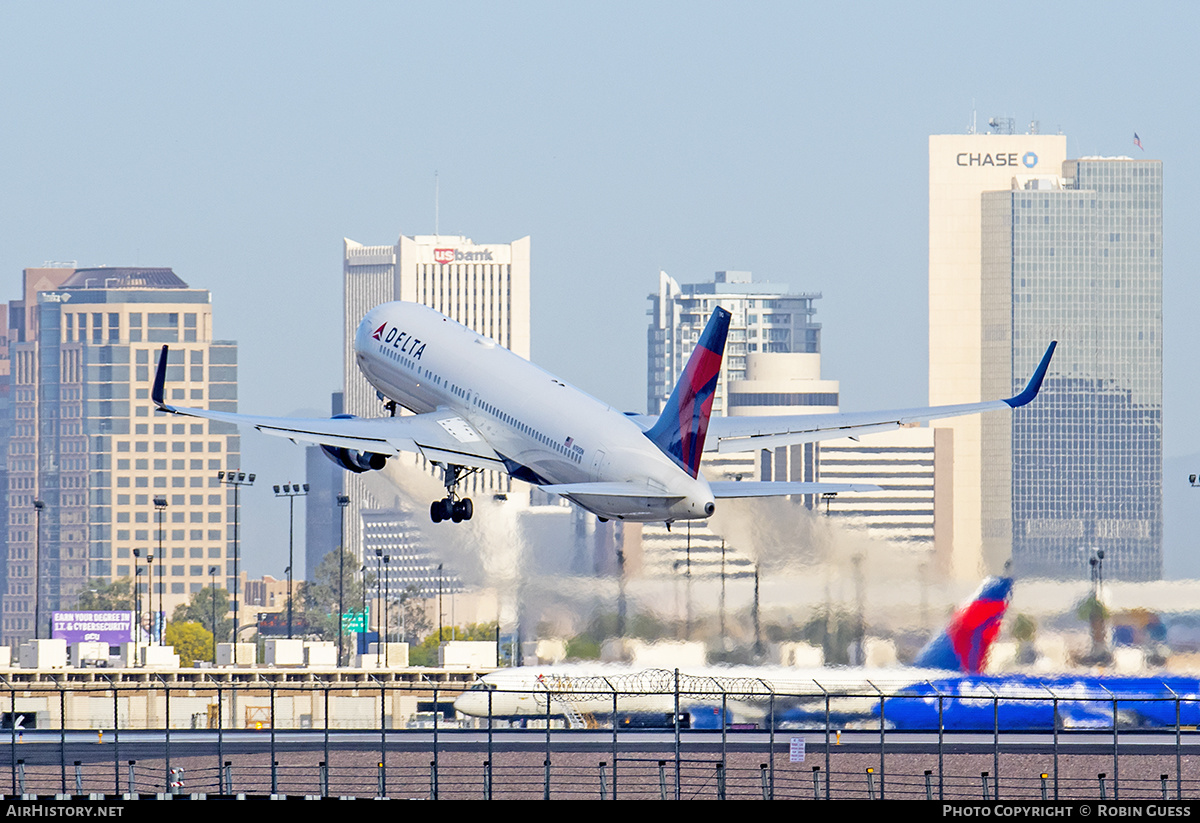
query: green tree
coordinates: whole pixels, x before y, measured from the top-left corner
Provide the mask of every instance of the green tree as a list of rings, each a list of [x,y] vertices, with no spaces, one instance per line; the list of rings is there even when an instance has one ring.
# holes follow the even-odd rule
[[[181,667],[193,667],[196,660],[212,660],[213,634],[197,621],[172,621],[167,624],[164,637],[166,645],[172,646],[180,658]]]
[[[394,600],[398,606],[395,617],[396,623],[393,630],[403,634],[402,640],[406,641],[410,638],[423,637],[433,630],[432,621],[425,606],[425,598],[421,595],[419,587],[414,584],[409,584]]]
[[[1111,654],[1107,647],[1108,624],[1110,613],[1108,609],[1098,598],[1095,592],[1090,592],[1078,605],[1076,613],[1079,618],[1089,624],[1092,646],[1089,652],[1082,660],[1090,664],[1101,663],[1111,660]]]
[[[229,614],[230,608],[230,597],[228,591],[222,588],[209,586],[204,588],[193,594],[187,603],[177,606],[171,618],[176,622],[197,622],[212,635],[214,633],[213,616],[215,597],[216,628],[215,633],[219,642],[229,642],[233,621]]]
[[[1019,613],[1013,621],[1012,634],[1018,645],[1017,659],[1019,663],[1027,665],[1036,662],[1037,655],[1034,643],[1037,630],[1036,620],[1024,613]]]
[[[303,613],[310,633],[323,639],[337,642],[338,632],[339,578],[342,586],[341,601],[346,614],[359,612],[362,608],[364,584],[367,592],[374,593],[375,574],[369,571],[363,572],[351,552],[340,552],[341,572],[339,576],[339,550],[333,550],[326,555],[313,573],[311,580],[303,584],[298,595],[298,606]],[[348,649],[353,635],[347,629],[344,638]]]
[[[135,604],[131,581],[129,577],[110,582],[96,579],[90,581],[85,589],[78,596],[76,602],[76,608],[82,610],[105,611],[135,611]]]

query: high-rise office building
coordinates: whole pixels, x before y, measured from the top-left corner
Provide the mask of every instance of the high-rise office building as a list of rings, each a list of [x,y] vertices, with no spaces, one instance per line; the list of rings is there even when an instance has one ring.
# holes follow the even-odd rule
[[[1014,176],[1004,189],[982,195],[982,393],[995,398],[1019,391],[1052,338],[1060,342],[1038,400],[1010,415],[990,415],[983,422],[983,538],[986,557],[1003,558],[1010,552],[1017,573],[1064,577],[1084,577],[1094,550],[1104,550],[1104,575],[1131,580],[1158,579],[1162,572],[1162,162],[1124,158],[1089,158],[1067,161],[1051,174]]]
[[[527,359],[530,355],[530,237],[525,237],[508,244],[477,244],[463,236],[423,235],[401,236],[394,245],[368,246],[344,239],[344,373],[343,412],[364,417],[377,417],[388,413],[355,364],[353,336],[363,316],[378,304],[399,299],[429,306]],[[363,558],[364,511],[381,509],[392,501],[381,499],[369,489],[383,474],[374,472],[372,477],[346,474],[343,479],[345,493],[351,498],[346,514],[346,548],[358,558]],[[511,492],[511,480],[492,471],[467,478],[459,487],[464,493]]]
[[[934,136],[929,139],[929,394],[930,405],[966,403],[983,399],[982,346],[983,334],[981,292],[981,197],[983,192],[1010,188],[1014,178],[1059,173],[1066,158],[1066,138],[1061,135],[970,134]],[[1008,556],[983,556],[982,497],[982,416],[977,415],[936,422],[932,425],[953,431],[953,506],[951,570],[958,577],[971,580],[983,572],[1000,573]]]
[[[3,599],[3,643],[33,637],[35,608],[40,609],[44,634],[52,610],[72,607],[79,592],[89,581],[134,578],[138,573],[143,609],[167,612],[209,583],[209,567],[218,566],[221,584],[233,589],[233,551],[229,509],[233,492],[221,488],[215,472],[239,467],[240,442],[234,426],[209,421],[175,420],[156,414],[148,393],[161,344],[171,344],[167,375],[171,400],[236,412],[237,344],[213,339],[210,294],[189,286],[167,268],[26,269],[24,297],[9,304],[9,410],[7,449],[7,576]]]
[[[680,284],[664,272],[660,272],[658,293],[649,295],[651,323],[648,330],[647,413],[660,413],[713,309],[719,305],[732,313],[725,352],[711,413],[719,416],[727,413],[726,399],[729,381],[746,379],[747,354],[760,352],[817,354],[820,350],[820,324],[814,321],[816,293],[791,293],[787,285],[753,281],[752,273],[745,271],[717,271],[712,282]]]
[[[659,413],[714,306],[720,305],[732,315],[713,414],[758,416],[836,413],[839,409],[839,382],[821,378],[820,325],[814,321],[816,293],[792,294],[787,286],[754,282],[750,272],[717,272],[713,282],[682,285],[660,272],[659,292],[649,295],[651,323],[648,333],[648,401],[651,413]],[[864,529],[874,537],[902,544],[942,567],[947,565],[949,512],[935,505],[935,499],[949,501],[948,488],[935,495],[935,485],[947,483],[951,473],[946,461],[948,439],[925,427],[861,438],[801,444],[750,452],[705,455],[701,470],[710,479],[756,478],[760,480],[878,484],[882,493],[841,493],[835,500],[814,495],[795,496],[807,509],[821,508],[847,527]],[[719,567],[744,568],[748,561],[740,546],[726,544],[703,523],[671,531],[658,524],[642,524],[640,538],[646,573],[669,572],[681,561],[701,576]]]

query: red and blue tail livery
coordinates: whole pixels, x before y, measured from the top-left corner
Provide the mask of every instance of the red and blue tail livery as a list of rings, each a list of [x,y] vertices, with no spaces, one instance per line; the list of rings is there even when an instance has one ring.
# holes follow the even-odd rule
[[[981,673],[986,662],[988,652],[998,633],[1012,593],[1013,581],[1011,577],[994,577],[986,579],[973,598],[957,610],[945,630],[928,643],[913,663],[917,666],[961,671],[970,674]]]
[[[646,434],[663,452],[672,458],[695,479],[697,477],[721,366],[731,315],[726,309],[716,307],[695,347],[658,421]]]

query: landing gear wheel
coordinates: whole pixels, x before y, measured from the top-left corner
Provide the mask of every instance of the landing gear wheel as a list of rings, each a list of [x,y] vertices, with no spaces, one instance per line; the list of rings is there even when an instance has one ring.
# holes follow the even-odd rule
[[[451,502],[448,498],[447,501],[451,512],[450,519],[455,523],[460,523],[464,519],[461,502]]]
[[[430,506],[430,516],[433,523],[439,523],[443,520],[441,501],[434,501]]]
[[[470,498],[463,498],[455,507],[461,507],[462,517],[462,521],[468,521],[472,519],[473,513],[473,504]]]

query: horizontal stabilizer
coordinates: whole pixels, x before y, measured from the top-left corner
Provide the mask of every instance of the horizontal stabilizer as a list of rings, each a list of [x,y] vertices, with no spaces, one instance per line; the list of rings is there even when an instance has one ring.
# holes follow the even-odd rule
[[[671,507],[683,499],[682,495],[668,493],[647,483],[607,482],[586,482],[580,483],[545,485],[539,487],[544,491],[560,495],[590,510],[601,509],[610,517],[641,520],[666,518]]]
[[[850,492],[874,492],[883,490],[879,486],[868,484],[846,484],[811,482],[766,482],[716,481],[709,484],[715,498],[722,499],[743,498]]]
[[[544,491],[565,496],[580,495],[597,495],[607,497],[653,498],[664,500],[676,501],[682,499],[682,495],[666,495],[663,491],[653,488],[646,484],[617,482],[587,482],[580,483],[545,485],[538,487]]]

